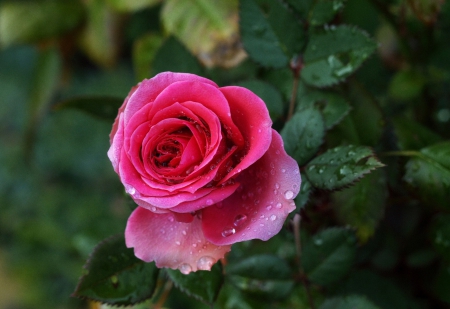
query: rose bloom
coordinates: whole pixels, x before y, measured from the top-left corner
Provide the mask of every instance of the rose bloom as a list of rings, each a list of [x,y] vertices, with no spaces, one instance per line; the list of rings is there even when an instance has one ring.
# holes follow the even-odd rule
[[[133,212],[128,220],[125,232],[126,246],[134,248],[135,256],[147,262],[155,261],[158,267],[178,268],[184,274],[199,270],[208,270],[229,251],[233,243],[254,239],[267,240],[279,232],[288,214],[296,208],[293,199],[298,194],[301,182],[300,174],[297,162],[286,154],[281,137],[271,126],[272,122],[265,104],[257,95],[245,88],[235,86],[219,87],[212,81],[193,74],[165,72],[143,81],[132,89],[120,108],[110,135],[111,146],[108,155],[127,192],[139,206]]]

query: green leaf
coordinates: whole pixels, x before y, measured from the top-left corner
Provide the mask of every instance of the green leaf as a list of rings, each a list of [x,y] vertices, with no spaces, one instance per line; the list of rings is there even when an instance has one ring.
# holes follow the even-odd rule
[[[359,239],[363,242],[367,241],[374,233],[379,221],[382,219],[385,209],[387,194],[387,186],[384,173],[380,170],[375,170],[353,186],[333,193],[334,208],[339,221],[344,225],[349,225],[356,228],[356,233]]]
[[[388,91],[390,96],[396,100],[407,101],[412,100],[420,96],[425,86],[426,80],[422,72],[415,71],[411,70],[401,70],[396,73],[393,77],[390,83]]]
[[[341,121],[350,111],[351,107],[347,99],[340,95],[340,94],[329,91],[318,90],[314,89],[310,89],[302,83],[300,83],[297,97],[298,103],[298,108],[304,108],[313,105],[318,104],[321,109],[325,123],[325,127],[327,130],[333,127]]]
[[[255,0],[240,0],[240,24],[241,38],[245,49],[253,60],[267,67],[282,67],[288,65],[289,59],[284,53],[280,42],[274,30],[262,11],[254,1]]]
[[[167,269],[166,271],[172,281],[174,282],[175,286],[188,295],[200,300],[212,306],[218,295],[223,283],[222,265],[219,262],[212,267],[210,271],[202,271],[192,272],[187,275],[183,274],[178,270]]]
[[[322,285],[327,285],[337,281],[347,274],[353,264],[356,252],[356,239],[353,232],[347,229],[341,228],[331,228],[322,231],[315,235],[305,243],[302,253],[302,263],[303,269],[308,279],[317,284]]]
[[[364,145],[373,147],[377,145],[383,133],[384,121],[383,116],[379,107],[372,94],[371,94],[360,84],[353,80],[349,80],[348,84],[349,88],[349,99],[353,108],[348,115],[331,131],[327,136],[332,145],[334,140],[336,146],[343,143]]]
[[[165,30],[179,40],[195,55],[202,59],[202,61],[207,63],[214,62],[214,54],[217,50],[221,50],[219,62],[223,62],[225,58],[224,47],[227,46],[227,57],[234,52],[239,52],[239,49],[234,50],[231,46],[235,45],[238,31],[238,25],[236,19],[238,4],[238,0],[221,1],[199,0],[164,0],[161,12],[161,20]]]
[[[151,297],[156,287],[158,272],[158,268],[152,263],[146,263],[136,258],[132,249],[126,248],[125,241],[123,236],[115,236],[105,240],[98,245],[94,250],[85,266],[86,272],[80,279],[77,287],[72,296],[88,299],[117,306],[124,305],[132,305],[143,301]]]
[[[28,118],[25,130],[25,141],[26,153],[28,156],[31,154],[34,143],[37,127],[47,111],[53,97],[54,96],[60,81],[61,65],[61,61],[57,49],[53,48],[40,50],[37,63],[33,75],[32,87],[28,104]]]
[[[281,132],[283,139],[286,152],[296,160],[301,167],[303,165],[311,159],[318,150],[323,141],[325,132],[324,123],[321,113],[317,108],[313,107],[297,111],[291,119],[285,125]]]
[[[405,166],[406,172],[404,176],[404,180],[413,187],[426,203],[435,206],[448,208],[450,206],[448,202],[450,199],[450,142],[447,141],[430,146],[422,149],[417,154],[417,156],[410,159]]]
[[[448,292],[448,288],[450,285],[450,266],[447,261],[447,263],[442,263],[432,285],[432,293],[437,296],[440,300],[446,302],[444,303],[450,304],[450,293]]]
[[[134,41],[133,48],[133,64],[135,72],[136,72],[137,80],[141,81],[146,78],[150,78],[150,74],[152,66],[156,53],[163,43],[163,39],[161,35],[154,33],[150,33]]]
[[[118,110],[125,100],[123,98],[101,97],[76,97],[65,100],[59,103],[54,107],[56,110],[67,109],[67,108],[76,109],[80,110],[98,118],[113,122],[117,116]]]
[[[74,0],[61,1],[55,0],[44,0],[42,1],[8,1],[0,4],[0,46],[6,46],[21,43],[34,43],[43,39],[57,37],[73,29],[82,21],[83,13],[83,7],[80,1]]]
[[[364,297],[355,295],[344,297],[338,297],[325,300],[319,308],[320,309],[346,309],[350,308],[355,309],[380,309],[380,307],[376,306],[371,302]]]
[[[274,300],[282,299],[288,297],[291,291],[294,286],[294,282],[292,277],[293,273],[288,265],[284,260],[272,255],[257,255],[241,260],[234,264],[227,265],[226,272],[231,283],[241,290],[251,294],[255,296],[267,299]]]
[[[169,37],[162,45],[157,51],[153,61],[153,65],[151,71],[153,76],[161,72],[168,71],[194,73],[192,74],[202,75],[202,67],[198,61],[178,40],[173,37]]]
[[[278,119],[283,113],[283,101],[281,95],[275,87],[268,83],[258,80],[248,80],[237,83],[238,86],[244,87],[252,91],[257,95],[265,102],[270,114],[272,120]]]
[[[446,214],[441,214],[436,217],[433,224],[431,235],[431,239],[436,250],[443,258],[450,262],[450,215]]]
[[[319,26],[327,23],[331,21],[338,12],[342,10],[344,6],[345,0],[319,0],[313,2],[313,6],[311,8],[308,16],[309,22],[312,26]]]
[[[361,178],[366,174],[377,168],[384,166],[375,156],[372,150],[369,147],[349,145],[334,148],[327,151],[309,162],[305,171],[308,178],[314,187],[329,190],[336,190],[350,185],[354,182]]]
[[[322,33],[312,34],[305,51],[304,56],[304,67],[301,72],[302,79],[308,84],[318,87],[330,86],[342,81],[357,70],[362,64],[376,49],[376,43],[364,32],[355,27],[343,25],[341,26],[334,26]]]
[[[441,137],[426,127],[414,121],[410,120],[406,118],[397,118],[393,120],[394,129],[397,138],[397,142],[399,149],[404,150],[418,150],[425,147],[438,142],[443,141]]]
[[[122,12],[131,12],[143,9],[152,6],[161,2],[161,0],[106,0],[107,3],[115,10]]]
[[[90,59],[99,65],[106,67],[112,67],[116,62],[119,50],[119,43],[120,41],[118,37],[119,33],[118,29],[120,26],[120,19],[118,13],[112,11],[110,7],[107,6],[104,0],[91,0],[87,2],[87,19],[86,24],[81,35],[80,42],[81,46]]]
[[[295,197],[295,202],[297,210],[298,210],[304,207],[308,201],[310,193],[312,188],[310,183],[308,179],[305,177],[303,177],[302,180],[300,191],[296,198]]]

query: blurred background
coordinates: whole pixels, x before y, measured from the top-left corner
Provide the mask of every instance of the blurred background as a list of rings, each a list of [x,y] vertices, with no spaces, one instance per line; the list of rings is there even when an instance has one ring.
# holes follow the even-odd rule
[[[82,267],[95,245],[110,235],[123,233],[127,218],[133,206],[125,197],[123,189],[106,155],[109,145],[108,137],[117,108],[132,86],[141,80],[165,70],[191,72],[212,78],[220,85],[230,84],[257,75],[257,65],[246,57],[239,40],[238,0],[8,0],[0,0],[0,309],[29,308],[95,308],[92,304],[70,297],[82,272]],[[402,3],[416,3],[420,9],[407,13],[418,17],[421,23],[432,22],[444,0],[411,1],[401,0],[384,1],[348,0],[340,18],[365,30],[381,44],[377,55],[369,60],[358,76],[386,107],[388,100],[403,102],[418,97],[426,83],[441,85],[441,81],[448,81],[450,41],[445,39],[428,60],[432,68],[429,80],[405,66],[398,54],[399,47],[388,20],[380,18],[373,3],[387,3],[402,9]],[[432,120],[441,134],[448,135],[450,112],[447,107],[440,109]],[[83,105],[95,99],[97,117],[70,107]],[[439,34],[448,33],[450,22],[448,4]],[[448,97],[448,89],[438,89]]]

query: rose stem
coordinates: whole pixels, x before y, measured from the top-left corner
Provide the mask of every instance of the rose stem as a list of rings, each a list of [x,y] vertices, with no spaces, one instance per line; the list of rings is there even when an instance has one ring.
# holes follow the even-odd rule
[[[297,93],[300,74],[301,70],[303,66],[303,60],[301,56],[294,56],[291,61],[290,64],[290,68],[294,76],[293,85],[290,101],[287,120],[290,120],[293,115],[294,112]]]
[[[302,251],[301,244],[301,237],[300,233],[301,221],[301,217],[298,213],[294,215],[293,222],[294,234],[295,242],[297,257],[297,261],[299,266],[300,276],[300,280],[301,280],[306,292],[310,306],[311,309],[315,309],[316,308],[311,294],[310,289],[309,283],[304,273],[301,262]]]

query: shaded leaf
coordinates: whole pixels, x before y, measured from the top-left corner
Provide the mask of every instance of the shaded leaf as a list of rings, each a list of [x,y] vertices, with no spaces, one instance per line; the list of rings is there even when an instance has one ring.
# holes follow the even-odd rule
[[[311,25],[316,26],[322,25],[327,23],[331,21],[338,12],[342,10],[344,6],[345,0],[332,0],[334,1],[326,0],[317,0],[319,1],[314,1],[312,6],[309,11],[308,18]]]
[[[252,91],[257,95],[265,102],[270,114],[272,120],[278,119],[283,113],[283,102],[282,97],[278,90],[269,83],[258,80],[248,80],[237,83],[237,85],[247,88]]]
[[[446,214],[439,214],[434,220],[431,235],[431,239],[436,250],[443,258],[450,262],[450,215]]]
[[[440,207],[449,207],[450,195],[450,142],[447,141],[424,148],[417,152],[417,156],[409,159],[405,167],[406,171],[403,179],[414,188],[425,202]]]
[[[158,50],[161,46],[163,42],[162,36],[158,34],[151,33],[144,36],[135,41],[133,45],[133,63],[134,69],[136,73],[137,80],[140,81],[146,78],[151,78],[150,74],[153,61]]]
[[[308,179],[304,176],[302,179],[300,191],[296,198],[295,197],[295,202],[297,210],[298,210],[304,207],[308,201],[310,193],[312,188],[310,183]]]
[[[433,282],[431,292],[435,295],[442,301],[443,301],[448,304],[450,304],[450,293],[448,292],[448,288],[450,285],[450,266],[447,261],[447,263],[442,263],[442,264],[439,268],[438,272]]]
[[[302,79],[308,84],[318,87],[330,86],[342,81],[358,69],[362,64],[376,49],[376,43],[364,32],[355,27],[343,25],[341,26],[334,26],[322,33],[312,34],[305,51],[304,56],[304,61],[305,65],[301,72]]]
[[[292,272],[289,266],[284,260],[272,255],[256,255],[242,260],[234,264],[227,265],[226,270],[227,276],[231,283],[241,290],[259,297],[273,300],[278,299],[282,299],[288,296],[294,286],[294,282],[292,276]]]
[[[442,138],[434,132],[418,123],[414,121],[410,120],[406,118],[397,118],[393,120],[395,133],[397,138],[397,142],[399,149],[404,150],[418,150],[432,144],[442,141]]]
[[[264,66],[271,67],[280,67],[287,66],[289,59],[284,53],[277,35],[259,7],[253,0],[240,0],[240,6],[239,16],[240,24],[241,38],[245,49],[253,60]]]
[[[113,305],[130,305],[138,303],[151,297],[156,287],[156,282],[158,271],[154,263],[146,263],[136,258],[132,249],[126,248],[125,241],[123,236],[115,236],[105,240],[98,245],[94,250],[85,266],[87,273],[80,278],[78,285],[72,296],[89,299]]]
[[[218,295],[223,283],[222,265],[219,262],[212,267],[210,271],[202,271],[192,272],[187,275],[183,274],[178,270],[167,269],[166,271],[172,281],[174,282],[175,286],[188,295],[198,299],[210,305],[214,303]]]
[[[61,71],[61,61],[58,52],[55,48],[49,48],[39,52],[37,63],[33,75],[32,87],[28,104],[28,118],[25,130],[25,144],[27,156],[31,155],[38,124],[47,111],[52,99],[59,84],[59,80]]]
[[[353,264],[356,251],[356,239],[353,232],[347,229],[341,228],[330,228],[320,232],[312,237],[306,242],[302,251],[302,263],[303,269],[308,279],[317,284],[322,285],[327,285],[337,281],[347,274]]]
[[[198,61],[178,40],[173,37],[169,37],[169,38],[165,40],[161,47],[157,51],[153,61],[153,65],[151,69],[151,77],[161,72],[168,71],[194,73],[192,74],[202,75],[202,67]]]
[[[356,233],[359,239],[363,242],[367,241],[374,233],[379,221],[382,219],[385,210],[387,194],[387,186],[385,176],[381,170],[376,170],[365,176],[361,181],[350,187],[333,193],[334,209],[339,220],[344,225],[349,225],[356,228]]]
[[[401,70],[396,73],[392,78],[389,87],[388,91],[390,96],[395,99],[405,101],[412,100],[420,96],[424,88],[426,82],[426,78],[424,77],[423,73],[411,70]]]
[[[325,300],[319,308],[320,309],[346,309],[350,308],[355,309],[379,309],[381,308],[375,305],[364,297],[355,295],[344,297],[338,297]]]
[[[281,132],[283,139],[286,152],[296,160],[300,166],[304,165],[318,150],[323,141],[325,131],[323,118],[319,110],[314,107],[313,107],[297,111],[284,127]]]
[[[103,97],[76,97],[74,98],[68,99],[57,104],[55,107],[56,110],[71,108],[77,109],[87,113],[93,116],[112,122],[117,116],[118,110],[125,100],[121,98]]]
[[[329,190],[336,190],[350,185],[368,173],[377,168],[384,166],[375,156],[372,150],[369,147],[349,145],[334,148],[327,151],[309,162],[305,171],[308,178],[314,187]]]
[[[40,40],[50,38],[57,37],[73,29],[82,21],[84,10],[80,1],[74,0],[61,1],[55,0],[44,0],[42,1],[8,1],[0,4],[0,45],[6,46],[19,43],[34,43]]]

